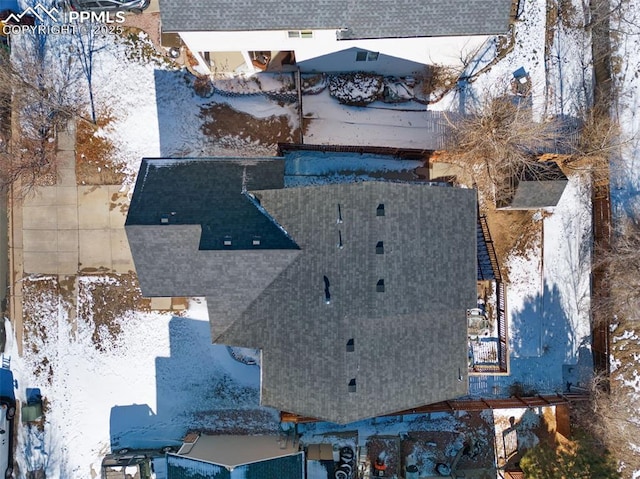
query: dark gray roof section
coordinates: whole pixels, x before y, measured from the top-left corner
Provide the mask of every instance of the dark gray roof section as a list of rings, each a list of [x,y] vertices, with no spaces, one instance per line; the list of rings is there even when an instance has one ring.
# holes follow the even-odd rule
[[[278,224],[245,191],[249,189],[283,188],[284,159],[232,160],[191,160],[143,159],[125,225],[149,225],[162,224],[185,225],[201,225],[200,250],[241,249],[297,249],[296,244]]]
[[[510,202],[502,207],[504,209],[515,209],[524,210],[544,208],[557,206],[558,203],[565,189],[568,182],[567,180],[546,180],[544,181],[520,181],[516,187],[514,195]]]
[[[303,451],[299,453],[267,460],[260,461],[229,468],[213,463],[172,454],[167,455],[167,479],[302,479],[304,475],[304,458]]]
[[[160,0],[160,8],[163,30],[167,32],[206,31],[241,31],[309,29],[340,29],[341,39],[484,35],[507,33],[513,0],[314,0],[287,0],[283,1],[267,0]]]
[[[516,209],[521,210],[536,209],[556,206],[560,199],[568,182],[567,178],[556,162],[538,162],[528,166],[516,177],[512,179],[512,185],[506,192],[504,198],[498,200],[498,207],[504,209]]]
[[[359,183],[255,192],[267,210],[290,232],[302,249],[302,254],[286,268],[220,338],[220,342],[262,348],[262,402],[277,408],[334,422],[343,423],[458,397],[467,393],[466,334],[465,311],[476,303],[476,191],[414,183],[364,182]],[[376,243],[384,242],[384,254],[376,254]],[[349,392],[349,381],[356,379],[356,392]],[[377,216],[377,207],[384,203],[385,216]],[[354,352],[348,352],[346,344],[354,338]],[[384,292],[377,292],[379,279],[384,279]],[[338,204],[343,222],[338,224]]]

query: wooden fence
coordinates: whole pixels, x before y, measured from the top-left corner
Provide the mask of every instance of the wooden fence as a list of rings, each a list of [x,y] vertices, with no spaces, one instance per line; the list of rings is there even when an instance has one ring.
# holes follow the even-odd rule
[[[580,401],[588,400],[589,396],[585,394],[567,393],[568,394],[545,395],[541,395],[526,397],[515,397],[499,399],[466,399],[447,401],[427,405],[409,410],[401,411],[384,416],[396,416],[416,414],[423,414],[441,412],[470,411],[478,411],[494,409],[531,408],[562,405]],[[321,422],[322,421],[311,417],[300,416],[293,413],[281,412],[280,417],[281,421],[285,422],[302,423]]]

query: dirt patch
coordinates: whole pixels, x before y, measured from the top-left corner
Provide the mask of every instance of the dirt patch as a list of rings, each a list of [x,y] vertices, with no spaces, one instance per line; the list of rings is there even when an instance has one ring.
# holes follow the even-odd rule
[[[161,43],[160,12],[142,12],[144,13],[126,15],[125,21],[123,25],[126,29],[127,33],[132,32],[145,32],[152,44],[155,45],[158,51],[162,51]]]
[[[451,467],[455,466],[455,470],[476,469],[489,469],[493,468],[495,455],[494,446],[495,433],[492,420],[484,420],[482,412],[470,412],[456,418],[461,423],[452,431],[411,431],[403,438],[401,450],[402,460],[408,463],[414,463],[422,475],[437,475],[436,470],[437,464],[441,463]]]
[[[443,464],[450,465],[452,462],[452,458],[462,446],[462,436],[456,432],[444,431],[411,431],[402,444],[402,452],[403,460],[411,462],[415,464],[422,475],[437,475],[436,470],[437,464]],[[455,453],[452,448],[456,443],[457,445]],[[448,451],[453,454],[447,454]]]
[[[125,178],[124,165],[114,160],[116,146],[107,138],[99,133],[108,127],[113,120],[111,113],[104,113],[98,116],[96,125],[86,121],[78,121],[76,128],[76,171],[77,185],[103,185],[122,184]]]
[[[502,275],[504,280],[508,282],[508,274],[507,261],[511,253],[523,255],[534,245],[541,240],[543,223],[540,219],[549,214],[545,212],[518,210],[497,210],[491,194],[493,186],[482,168],[475,168],[471,165],[459,162],[445,152],[436,152],[430,159],[431,163],[439,162],[450,163],[457,166],[457,175],[454,182],[455,185],[469,186],[473,185],[478,190],[480,213],[486,215],[489,229]]]
[[[580,18],[579,13],[575,5],[572,0],[559,0],[558,11],[558,15],[564,27],[568,29],[576,29],[584,27],[584,18]]]
[[[132,271],[126,274],[106,274],[98,276],[92,276],[78,277],[78,321],[85,321],[93,327],[92,340],[96,349],[103,351],[107,349],[106,343],[115,340],[122,331],[122,322],[126,320],[127,314],[134,311],[150,311],[150,300],[142,297],[137,277]]]
[[[201,108],[201,115],[204,120],[202,128],[203,133],[223,146],[228,142],[230,146],[236,146],[238,142],[247,144],[254,143],[259,143],[263,145],[275,145],[279,142],[297,142],[299,134],[298,129],[292,129],[286,116],[273,116],[266,118],[256,118],[246,113],[238,111],[225,104],[212,104]]]
[[[557,2],[554,0],[547,0],[546,13],[545,45],[545,59],[549,59],[552,51],[559,18],[559,10]]]
[[[511,253],[522,257],[523,255],[542,239],[542,221],[533,219],[536,212],[528,211],[515,211],[497,210],[492,208],[482,211],[486,216],[501,272],[504,280],[508,281],[508,274],[507,261]]]
[[[44,346],[57,337],[57,331],[54,327],[58,320],[52,321],[52,318],[57,318],[59,314],[58,310],[61,305],[58,279],[53,277],[24,278],[22,285],[23,297],[23,335],[24,355],[31,358],[33,362],[34,374],[45,379],[51,384],[54,373],[52,359],[44,356]]]
[[[457,465],[457,469],[467,469],[484,468],[489,469],[493,467],[495,463],[495,451],[494,447],[495,433],[493,419],[488,419],[484,412],[470,412],[459,418],[464,425],[463,429],[466,431],[463,446],[463,453]]]

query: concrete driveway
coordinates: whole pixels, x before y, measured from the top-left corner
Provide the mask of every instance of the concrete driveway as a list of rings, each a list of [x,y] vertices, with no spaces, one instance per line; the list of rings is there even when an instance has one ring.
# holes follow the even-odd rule
[[[74,131],[60,133],[58,141],[59,177],[56,185],[39,188],[24,199],[21,210],[22,218],[22,239],[23,271],[27,274],[49,274],[72,275],[82,272],[127,272],[134,269],[124,230],[128,200],[125,194],[119,192],[121,186],[76,186],[74,151],[75,145]]]

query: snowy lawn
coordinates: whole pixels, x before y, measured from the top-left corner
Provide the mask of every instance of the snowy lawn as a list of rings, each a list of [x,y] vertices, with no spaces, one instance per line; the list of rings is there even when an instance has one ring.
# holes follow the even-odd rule
[[[591,202],[587,179],[573,175],[556,209],[540,211],[533,216],[539,235],[524,254],[512,253],[507,259],[509,283],[507,287],[508,332],[510,349],[509,376],[471,377],[471,396],[507,396],[512,388],[517,387],[529,392],[550,393],[566,391],[569,381],[573,387],[586,385],[592,366],[590,348],[590,284]],[[578,29],[567,28],[568,19],[556,21],[556,29],[547,30],[547,10],[544,2],[525,2],[522,21],[517,24],[515,42],[511,50],[498,62],[443,100],[441,105],[464,110],[477,105],[487,94],[498,95],[509,91],[514,72],[522,66],[530,77],[533,115],[576,115],[585,101],[585,87],[591,80],[588,71],[588,37]],[[493,55],[486,53],[475,62],[471,62],[466,73],[472,76],[488,65],[499,47],[496,41]],[[491,231],[494,236],[500,235],[500,231]]]
[[[295,105],[281,104],[262,95],[244,95],[232,97],[217,94],[207,97],[198,96],[194,85],[195,77],[184,70],[176,70],[159,55],[149,53],[145,56],[139,52],[150,52],[150,43],[144,34],[129,36],[124,40],[113,38],[102,39],[104,49],[96,54],[94,77],[93,81],[98,112],[111,115],[115,118],[100,134],[111,140],[117,146],[116,160],[125,166],[128,184],[133,183],[142,157],[238,156],[274,155],[276,141],[291,141],[287,135],[271,141],[257,141],[241,134],[243,122],[228,123],[228,112],[248,113],[244,122],[262,121],[272,118],[283,118],[290,134],[299,126]],[[224,131],[216,136],[207,134],[205,127],[207,116],[203,111],[215,105],[223,105],[230,110],[223,110],[213,119],[223,127]],[[221,86],[230,91],[245,88],[253,83],[239,80],[225,80]],[[276,78],[261,80],[267,88],[284,83]]]
[[[44,433],[34,428],[19,428],[17,458],[21,471],[44,469],[47,477],[88,477],[99,472],[102,457],[111,450],[126,448],[160,449],[164,446],[177,445],[188,430],[235,433],[261,433],[278,430],[277,412],[259,406],[259,366],[245,364],[233,359],[226,347],[211,344],[205,305],[197,301],[183,318],[159,313],[128,312],[117,318],[118,332],[114,335],[105,327],[97,327],[92,317],[73,318],[74,311],[58,293],[59,284],[55,278],[40,277],[25,281],[25,306],[32,312],[25,322],[26,351],[23,360],[19,362],[13,343],[14,373],[20,385],[18,396],[24,401],[24,387],[39,387],[46,401]],[[81,296],[80,302],[100,303],[104,298]],[[78,277],[79,282],[103,281],[103,277]]]

